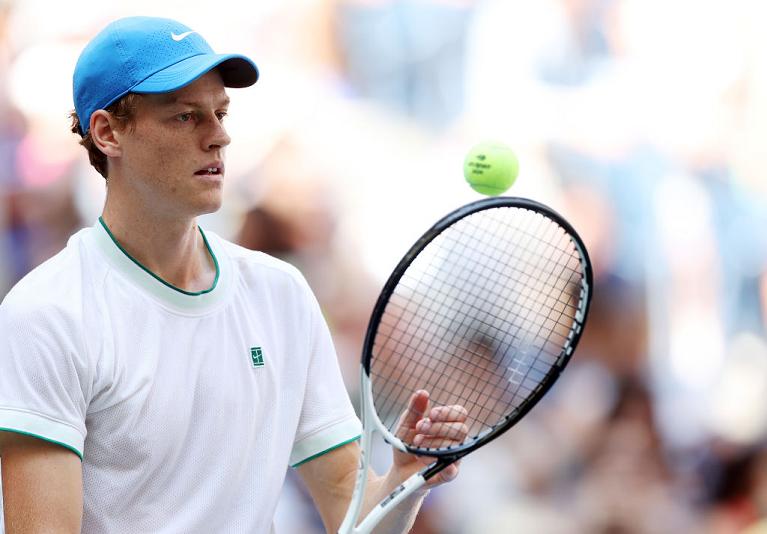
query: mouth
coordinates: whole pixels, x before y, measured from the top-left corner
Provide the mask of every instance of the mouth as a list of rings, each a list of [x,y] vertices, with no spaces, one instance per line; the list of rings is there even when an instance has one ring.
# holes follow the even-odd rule
[[[193,173],[198,176],[208,176],[221,177],[224,173],[224,169],[223,165],[210,165],[212,166],[207,166]]]

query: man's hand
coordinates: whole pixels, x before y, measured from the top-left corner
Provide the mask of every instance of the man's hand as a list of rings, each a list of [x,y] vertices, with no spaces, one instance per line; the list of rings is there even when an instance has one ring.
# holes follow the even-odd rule
[[[297,471],[306,484],[316,504],[328,532],[336,532],[347,510],[353,492],[360,455],[359,445],[355,442],[347,444],[300,466]],[[408,408],[401,416],[396,435],[408,443],[424,447],[436,447],[462,443],[468,432],[466,425],[467,411],[462,406],[449,406],[429,407],[429,393],[420,389],[412,395]],[[393,466],[385,476],[379,476],[370,469],[361,516],[365,517],[372,508],[411,475],[433,462],[433,458],[409,454],[395,450]],[[426,491],[415,492],[386,516],[376,529],[376,532],[399,533],[409,532]],[[429,480],[427,488],[453,480],[458,474],[457,462]]]
[[[468,428],[465,423],[467,418],[467,410],[461,405],[429,407],[429,395],[427,391],[418,390],[411,396],[408,407],[401,417],[395,435],[407,443],[411,443],[416,446],[433,448],[460,444],[468,434]],[[403,480],[415,472],[434,461],[433,457],[412,455],[395,450],[393,468]],[[429,480],[428,485],[432,487],[453,480],[458,474],[459,466],[457,461]]]

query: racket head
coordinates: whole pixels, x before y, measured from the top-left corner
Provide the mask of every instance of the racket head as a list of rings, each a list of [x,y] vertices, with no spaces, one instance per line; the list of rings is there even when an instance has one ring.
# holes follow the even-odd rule
[[[518,197],[487,198],[459,208],[433,225],[408,251],[390,275],[373,309],[363,347],[361,367],[363,413],[390,444],[410,453],[456,459],[498,437],[525,416],[549,390],[571,358],[581,336],[590,305],[593,276],[588,252],[574,228],[560,215],[541,203]],[[406,410],[411,395],[420,388],[430,392],[430,406],[460,404],[467,409],[468,436],[464,440],[424,448],[395,435],[400,415]]]

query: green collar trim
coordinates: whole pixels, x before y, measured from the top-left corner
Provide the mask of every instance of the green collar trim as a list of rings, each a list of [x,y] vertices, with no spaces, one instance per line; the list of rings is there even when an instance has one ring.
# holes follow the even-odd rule
[[[121,252],[136,265],[156,280],[172,290],[188,296],[200,296],[212,292],[217,286],[220,276],[220,268],[218,260],[210,245],[206,236],[201,227],[198,228],[203,239],[206,249],[213,260],[216,272],[214,280],[210,288],[197,292],[190,292],[180,288],[166,281],[154,273],[128,253],[114,236],[101,216],[97,219],[112,241]]]

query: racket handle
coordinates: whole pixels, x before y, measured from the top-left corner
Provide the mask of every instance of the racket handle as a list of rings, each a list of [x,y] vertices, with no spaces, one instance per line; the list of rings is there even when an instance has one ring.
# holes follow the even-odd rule
[[[411,476],[394,490],[388,496],[375,506],[358,526],[351,531],[355,534],[370,534],[375,526],[379,523],[384,516],[417,490],[426,484],[426,480],[423,476],[422,471]]]

